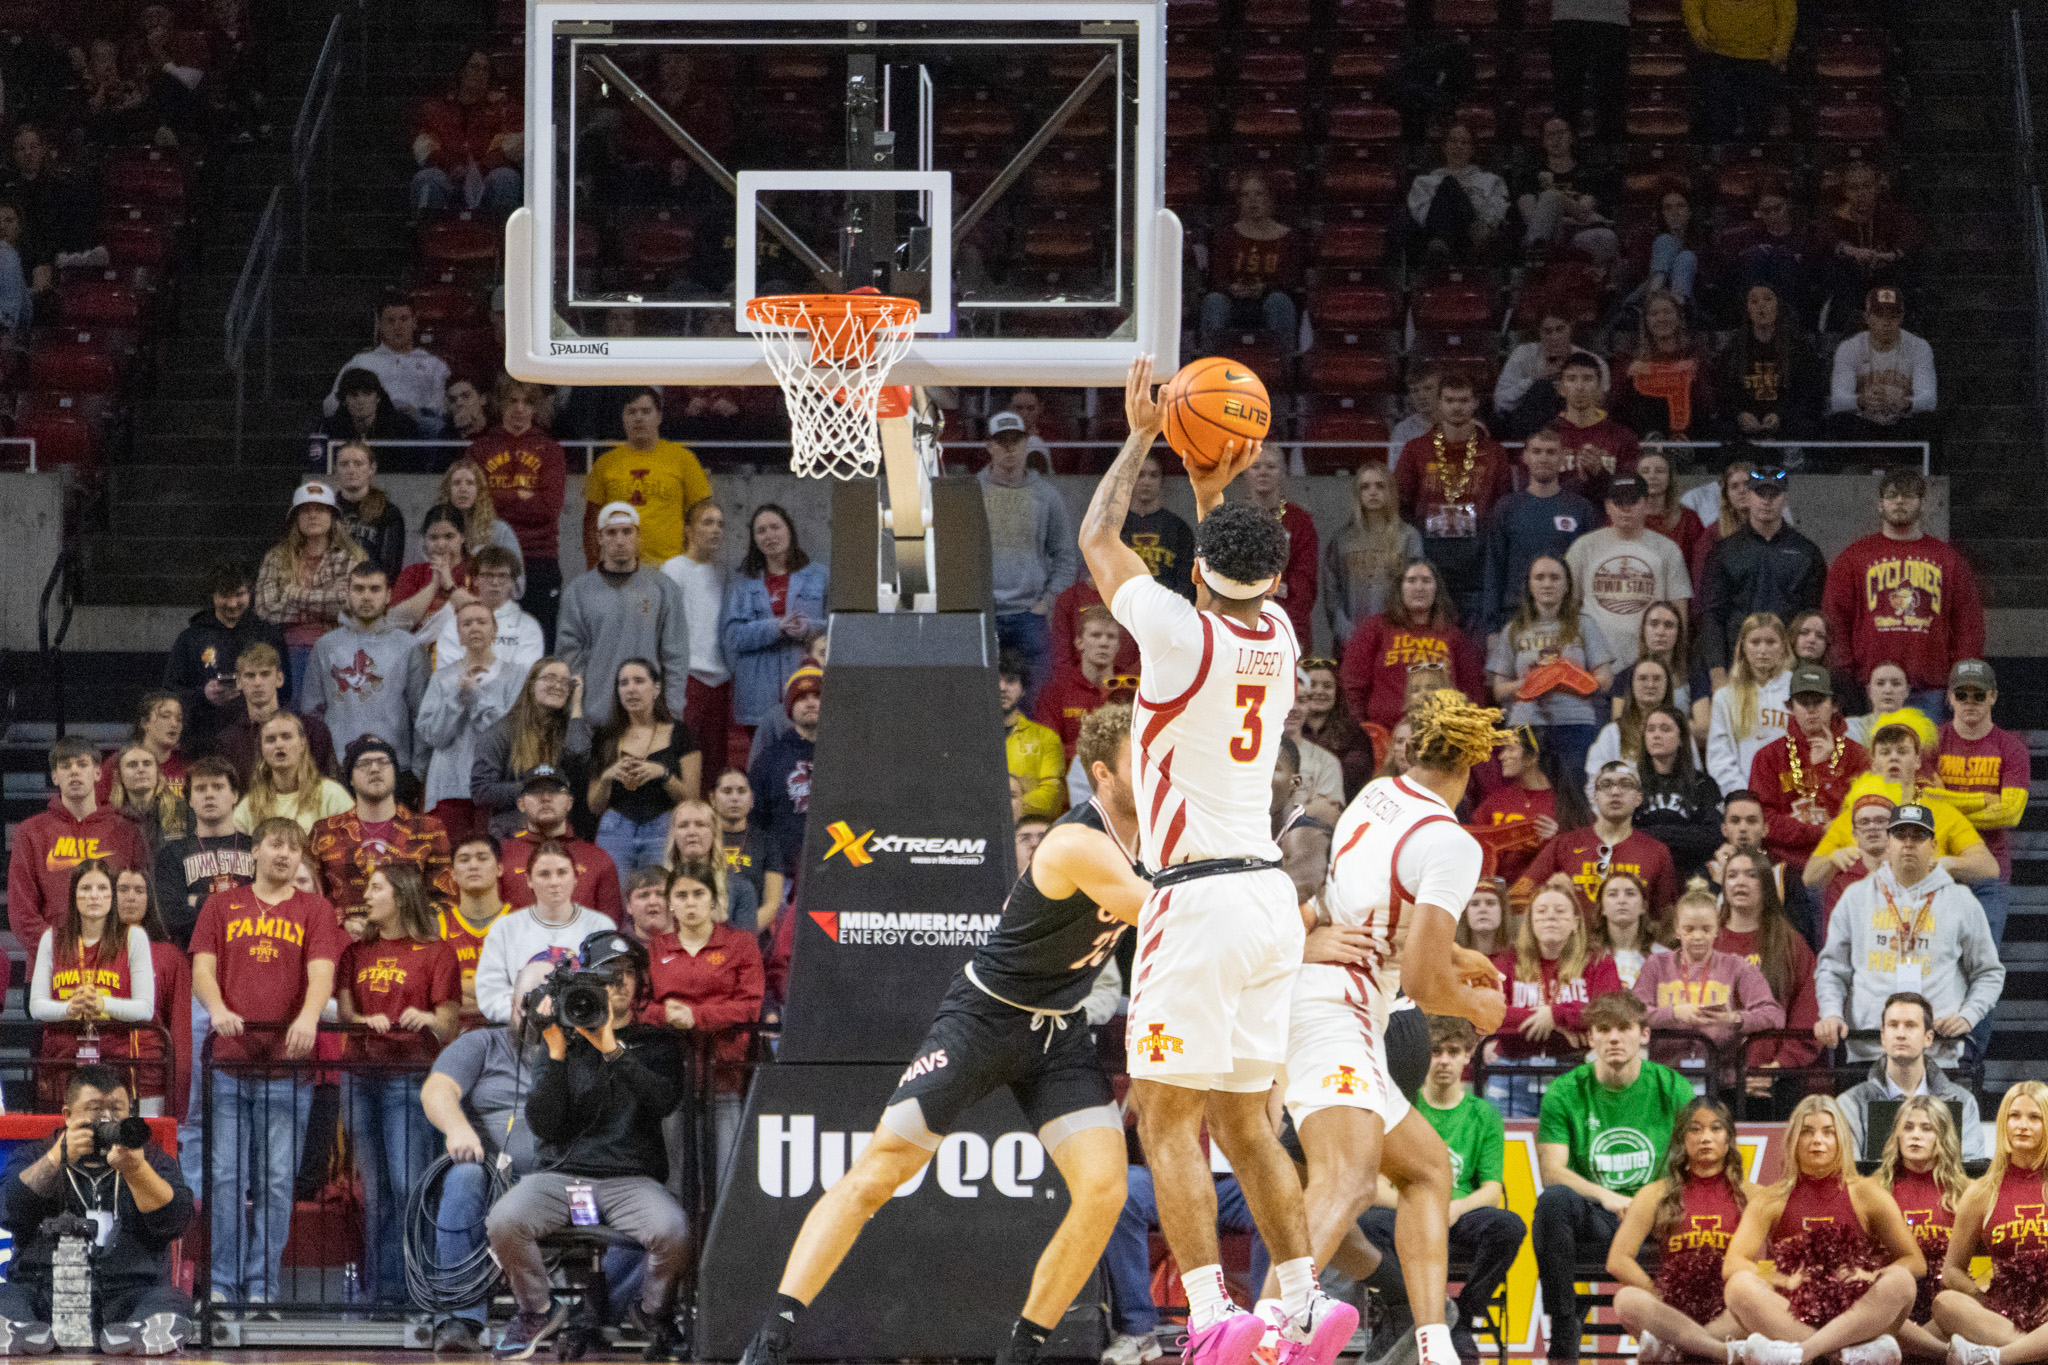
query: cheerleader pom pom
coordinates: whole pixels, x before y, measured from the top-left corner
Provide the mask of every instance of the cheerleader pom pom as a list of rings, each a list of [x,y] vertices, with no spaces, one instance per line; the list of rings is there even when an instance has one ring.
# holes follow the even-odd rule
[[[1667,1255],[1660,1270],[1657,1283],[1663,1302],[1701,1325],[1711,1322],[1723,1312],[1725,1305],[1723,1294],[1722,1255],[1719,1251],[1700,1250]]]
[[[1929,1271],[1918,1281],[1915,1302],[1910,1315],[1914,1323],[1925,1326],[1931,1322],[1932,1305],[1934,1297],[1941,1287],[1941,1268],[1945,1261],[1950,1238],[1950,1229],[1936,1226],[1922,1226],[1914,1228]]]
[[[1985,1298],[1986,1307],[2005,1316],[2022,1335],[2048,1322],[2048,1250],[2033,1250],[2013,1254],[1995,1271]]]
[[[1788,1296],[1788,1307],[1795,1317],[1809,1326],[1818,1327],[1836,1318],[1858,1301],[1869,1288],[1870,1280],[1841,1278],[1846,1272],[1879,1270],[1885,1263],[1861,1228],[1844,1224],[1824,1224],[1773,1246],[1774,1267],[1782,1274],[1800,1274],[1801,1281]]]

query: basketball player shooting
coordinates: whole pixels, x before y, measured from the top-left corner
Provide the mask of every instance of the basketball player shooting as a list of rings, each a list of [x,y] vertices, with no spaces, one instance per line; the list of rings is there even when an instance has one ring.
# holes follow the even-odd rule
[[[1284,1315],[1278,1365],[1329,1365],[1357,1327],[1357,1310],[1319,1293],[1304,1217],[1301,1187],[1267,1117],[1267,1098],[1287,1051],[1288,998],[1303,957],[1306,925],[1271,829],[1272,779],[1285,720],[1294,701],[1299,647],[1285,613],[1267,601],[1288,559],[1287,535],[1275,517],[1245,503],[1225,505],[1223,491],[1259,454],[1258,441],[1223,441],[1214,460],[1188,459],[1198,516],[1195,606],[1157,582],[1119,534],[1142,460],[1163,427],[1165,412],[1153,395],[1151,360],[1142,357],[1129,369],[1125,402],[1130,434],[1084,518],[1079,544],[1101,594],[1140,647],[1143,678],[1134,707],[1133,741],[1141,852],[1154,884],[1140,917],[1128,1027],[1128,1066],[1164,1235],[1184,1273],[1190,1330],[1181,1355],[1191,1365],[1245,1365],[1265,1330],[1264,1318],[1236,1310],[1225,1289],[1218,1248],[1214,1186],[1199,1134],[1203,1126],[1229,1159],[1274,1259]]]
[[[964,1112],[998,1088],[1008,1085],[1066,1183],[1072,1204],[1037,1264],[1023,1312],[996,1358],[998,1365],[1030,1365],[1099,1261],[1125,1200],[1126,1151],[1122,1119],[1086,1026],[1074,1016],[1151,888],[1135,868],[1138,819],[1131,779],[1130,708],[1106,705],[1085,720],[1076,747],[1095,794],[1053,824],[1009,895],[995,931],[953,980],[916,1055],[862,1154],[809,1212],[790,1254],[771,1315],[746,1348],[741,1365],[787,1365],[798,1319],[828,1282],[868,1221],[925,1166]]]
[[[1473,706],[1459,691],[1433,691],[1411,713],[1410,767],[1404,775],[1369,782],[1338,820],[1322,914],[1391,947],[1390,955],[1371,954],[1361,966],[1307,962],[1294,983],[1284,1097],[1307,1159],[1306,1217],[1314,1256],[1326,1264],[1374,1198],[1382,1163],[1398,1191],[1395,1237],[1421,1365],[1459,1365],[1445,1313],[1451,1173],[1447,1146],[1394,1083],[1387,1061],[1386,1026],[1395,997],[1404,991],[1424,1013],[1468,1018],[1484,1036],[1500,1028],[1505,1006],[1499,975],[1484,956],[1455,943],[1457,919],[1483,870],[1483,851],[1453,814],[1466,792],[1470,769],[1514,737],[1497,729],[1501,712]]]

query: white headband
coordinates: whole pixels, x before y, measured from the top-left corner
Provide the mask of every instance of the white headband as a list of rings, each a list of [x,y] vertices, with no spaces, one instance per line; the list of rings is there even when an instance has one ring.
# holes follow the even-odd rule
[[[1204,558],[1198,557],[1197,564],[1203,579],[1217,596],[1232,600],[1249,600],[1261,598],[1270,593],[1279,581],[1279,575],[1273,575],[1253,583],[1242,582],[1224,575],[1212,568]]]

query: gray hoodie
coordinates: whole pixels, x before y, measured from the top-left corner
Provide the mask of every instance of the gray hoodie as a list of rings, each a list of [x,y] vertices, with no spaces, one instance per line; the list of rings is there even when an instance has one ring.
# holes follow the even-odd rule
[[[1075,581],[1080,567],[1076,533],[1059,493],[1051,482],[1032,471],[1021,488],[995,483],[985,468],[978,476],[989,521],[994,604],[999,616],[1030,612],[1037,603],[1057,596]]]
[[[1924,1092],[1936,1098],[1953,1102],[1961,1116],[1960,1131],[1963,1160],[1988,1160],[1993,1154],[1974,1094],[1952,1081],[1930,1058],[1925,1064]],[[1867,1129],[1868,1108],[1871,1102],[1895,1098],[1888,1080],[1885,1060],[1881,1057],[1873,1066],[1869,1078],[1846,1091],[1837,1100],[1850,1131],[1850,1149],[1860,1159],[1863,1155],[1863,1136]]]
[[[1914,887],[1901,888],[1889,864],[1851,886],[1836,906],[1816,968],[1816,996],[1820,1018],[1841,1017],[1853,1029],[1878,1029],[1885,999],[1899,991],[1916,991],[1929,1001],[1937,1018],[1959,1014],[1972,1028],[1991,1013],[2001,993],[2006,975],[1982,908],[1974,895],[1939,866]],[[1908,958],[1902,974],[1892,946],[1899,927],[1892,905],[1909,917],[1922,916],[1919,950]],[[1943,1039],[1929,1057],[1951,1066],[1960,1054],[1960,1039]],[[1879,1054],[1874,1043],[1850,1042],[1850,1056],[1867,1060]]]
[[[332,738],[337,761],[353,740],[364,734],[375,734],[390,743],[397,752],[400,771],[410,768],[414,750],[411,697],[418,695],[411,672],[419,666],[412,634],[393,625],[387,615],[373,628],[366,630],[344,615],[338,627],[317,639],[302,679],[299,697],[300,714],[320,714]]]

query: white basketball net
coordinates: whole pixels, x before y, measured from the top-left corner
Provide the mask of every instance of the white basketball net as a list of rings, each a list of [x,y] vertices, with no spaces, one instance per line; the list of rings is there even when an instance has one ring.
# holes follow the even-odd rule
[[[918,309],[914,301],[886,296],[792,295],[750,299],[745,312],[760,328],[757,334],[769,365],[785,396],[791,428],[791,471],[801,476],[845,479],[876,476],[882,456],[877,433],[878,398],[890,371],[911,345]]]

